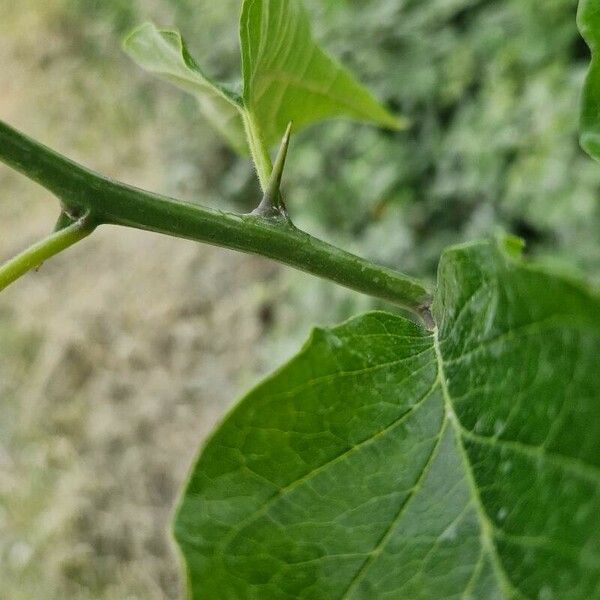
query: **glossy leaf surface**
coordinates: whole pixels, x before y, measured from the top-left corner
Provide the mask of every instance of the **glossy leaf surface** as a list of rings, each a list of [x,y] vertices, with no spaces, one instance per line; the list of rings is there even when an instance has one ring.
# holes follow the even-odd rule
[[[499,599],[587,599],[600,597],[600,299],[581,285],[531,267],[489,242],[449,250],[441,261],[434,313],[439,328],[431,333],[396,315],[371,313],[332,329],[317,329],[299,355],[253,391],[239,404],[209,441],[193,471],[177,515],[176,536],[186,560],[192,598],[237,599]]]

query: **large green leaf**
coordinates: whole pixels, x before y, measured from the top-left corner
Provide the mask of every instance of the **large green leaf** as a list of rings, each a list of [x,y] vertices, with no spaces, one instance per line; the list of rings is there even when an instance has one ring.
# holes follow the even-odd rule
[[[401,317],[383,313],[368,314],[333,329],[317,329],[301,353],[243,400],[209,441],[195,467],[176,517],[176,536],[186,560],[192,598],[205,599],[425,599],[429,600],[470,599],[590,600],[600,598],[600,299],[580,284],[540,271],[488,242],[449,250],[442,259],[434,311],[439,328],[431,333]]]
[[[124,47],[127,52],[141,67],[191,93],[197,97],[202,111],[209,120],[239,152],[246,153],[247,149],[242,113],[243,109],[241,99],[234,91],[208,78],[191,56],[184,41],[178,31],[158,30],[152,23],[146,23],[132,32],[124,41]]]
[[[580,0],[577,18],[579,28],[590,48],[592,53],[592,60],[584,87],[582,98],[580,126],[582,147],[593,157],[600,160],[600,54],[600,4],[598,0]]]
[[[314,41],[307,16],[300,0],[244,0],[240,25],[244,88],[244,103],[251,114],[268,146],[278,141],[291,120],[297,129],[314,122],[331,117],[342,116],[391,128],[402,127],[402,121],[392,115],[343,67],[323,51]]]

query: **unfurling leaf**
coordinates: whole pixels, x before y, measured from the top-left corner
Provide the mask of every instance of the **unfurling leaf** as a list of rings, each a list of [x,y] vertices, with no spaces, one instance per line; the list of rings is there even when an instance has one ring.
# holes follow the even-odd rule
[[[209,441],[194,469],[176,518],[176,537],[185,555],[192,598],[356,600],[540,599],[589,600],[600,595],[600,299],[581,285],[534,268],[490,242],[451,249],[442,257],[434,312],[438,328],[431,333],[403,318],[385,313],[370,313],[333,329],[317,329],[299,355],[253,391],[235,409]]]
[[[242,114],[243,109],[240,97],[233,91],[207,77],[189,53],[185,43],[180,34],[175,31],[159,30],[152,24],[146,23],[132,32],[124,41],[124,49],[141,67],[189,92],[197,97],[202,111],[209,120],[226,138],[235,149],[241,153],[248,153]]]
[[[244,89],[244,104],[257,124],[268,146],[278,143],[289,122],[293,122],[295,130],[314,122],[332,117],[346,117],[391,128],[401,128],[404,122],[388,112],[352,74],[322,50],[313,39],[307,15],[299,0],[244,0],[240,26]]]

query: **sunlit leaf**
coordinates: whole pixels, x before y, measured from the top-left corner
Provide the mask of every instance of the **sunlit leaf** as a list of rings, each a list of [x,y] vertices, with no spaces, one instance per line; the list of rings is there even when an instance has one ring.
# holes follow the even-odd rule
[[[317,329],[301,353],[251,393],[233,411],[210,440],[194,468],[176,519],[176,536],[185,556],[192,598],[355,600],[542,599],[587,600],[600,595],[600,299],[581,285],[522,263],[512,243],[510,255],[490,242],[449,250],[441,261],[434,312],[439,328],[431,333],[397,315],[370,313],[333,329]]]

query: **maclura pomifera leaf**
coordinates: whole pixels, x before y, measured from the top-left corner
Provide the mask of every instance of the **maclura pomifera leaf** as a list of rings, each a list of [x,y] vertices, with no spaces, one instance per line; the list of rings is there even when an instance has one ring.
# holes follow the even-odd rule
[[[344,117],[394,129],[404,126],[404,120],[393,115],[346,69],[320,48],[313,38],[308,18],[300,0],[243,0],[240,22],[240,37],[243,72],[243,90],[239,97],[231,88],[208,78],[188,51],[179,32],[158,30],[154,25],[146,24],[133,31],[124,42],[125,51],[143,68],[193,94],[197,97],[205,115],[223,134],[236,150],[246,152],[244,120],[251,122],[251,127],[267,148],[279,142],[289,123],[293,121],[295,131],[314,122],[333,117]]]
[[[578,26],[591,51],[592,58],[584,86],[581,102],[580,127],[580,139],[582,147],[595,159],[600,160],[600,30],[600,0],[580,0],[577,17]]]
[[[449,249],[441,260],[434,313],[438,326],[432,333],[398,315],[369,313],[332,329],[317,329],[299,354],[242,400],[209,440],[192,473],[176,516],[175,535],[185,558],[192,599],[436,600],[463,599],[492,600],[537,599],[584,600],[600,598],[600,297],[582,285],[536,268],[490,241]]]

